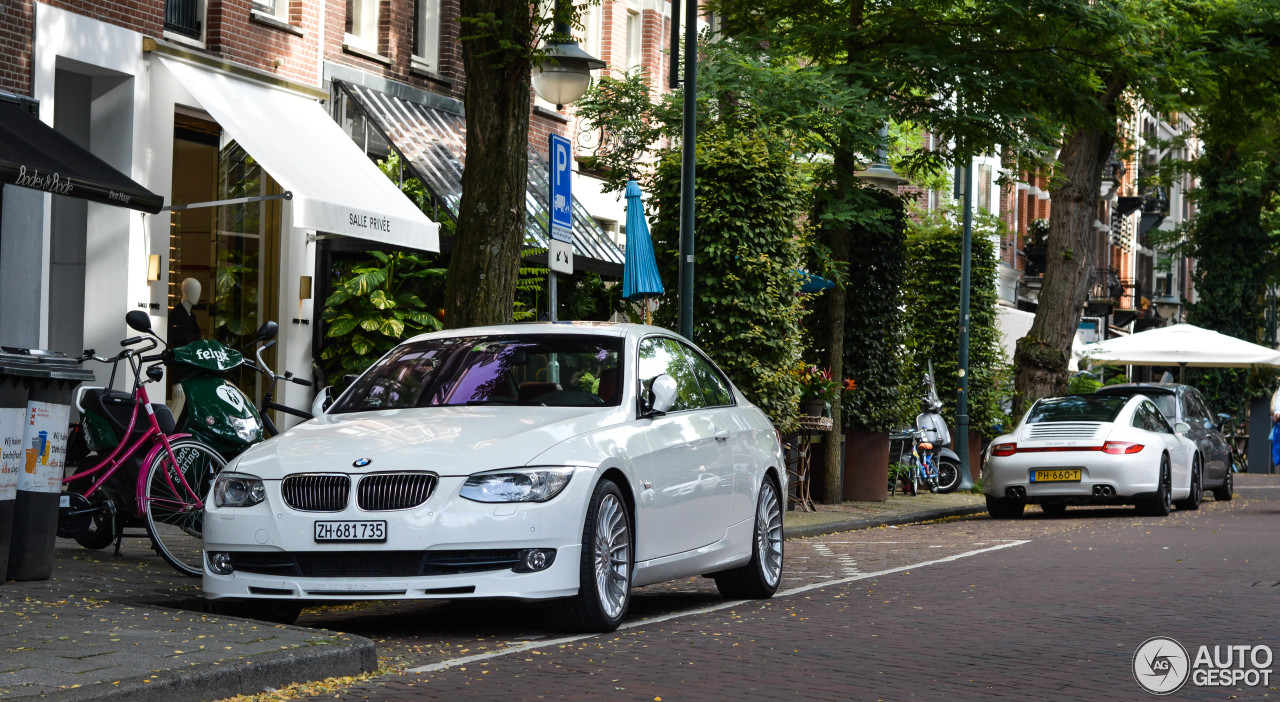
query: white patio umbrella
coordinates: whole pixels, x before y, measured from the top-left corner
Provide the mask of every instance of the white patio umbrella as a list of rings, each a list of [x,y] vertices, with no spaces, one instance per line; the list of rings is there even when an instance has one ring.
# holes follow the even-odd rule
[[[1177,365],[1182,369],[1188,366],[1209,367],[1240,367],[1258,365],[1280,366],[1280,351],[1188,324],[1176,325],[1153,329],[1080,347],[1079,355],[1088,362],[1115,365],[1147,365],[1166,366]]]

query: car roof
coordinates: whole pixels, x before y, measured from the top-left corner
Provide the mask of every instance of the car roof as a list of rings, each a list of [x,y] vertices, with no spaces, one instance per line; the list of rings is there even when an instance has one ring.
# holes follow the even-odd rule
[[[1191,386],[1174,383],[1132,383],[1106,386],[1097,389],[1093,394],[1118,395],[1143,394],[1150,395],[1175,395],[1180,388],[1186,388]]]
[[[414,341],[457,337],[462,336],[498,336],[540,334],[586,334],[615,337],[639,337],[655,334],[659,334],[684,339],[677,333],[661,327],[639,324],[606,322],[572,321],[553,322],[545,321],[457,328],[425,333],[412,337],[406,341]]]

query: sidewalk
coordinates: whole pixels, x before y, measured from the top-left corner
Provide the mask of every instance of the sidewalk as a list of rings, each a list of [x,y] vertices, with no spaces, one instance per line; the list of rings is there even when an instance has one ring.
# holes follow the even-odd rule
[[[943,495],[923,493],[913,497],[899,494],[882,503],[874,502],[848,502],[837,505],[816,505],[817,512],[788,511],[785,516],[785,535],[788,539],[808,537],[853,530],[921,522],[948,517],[973,515],[986,513],[985,501],[983,495],[964,492]]]
[[[47,581],[0,583],[0,701],[47,697],[62,700],[127,700],[134,702],[220,699],[297,682],[360,674],[378,667],[373,641],[361,637],[317,629],[281,625],[205,613],[206,603],[199,598],[199,582],[176,573],[151,552],[148,539],[127,537],[121,558],[112,555],[112,548],[90,552],[70,540],[58,540],[53,578]],[[797,538],[877,526],[908,523],[983,511],[982,497],[967,494],[895,497],[884,503],[850,503],[820,507],[813,513],[791,511],[786,514],[786,537]]]
[[[133,702],[219,699],[299,681],[358,674],[378,667],[373,642],[357,636],[202,613],[198,580],[181,576],[152,553],[147,538],[126,538],[122,557],[113,557],[111,548],[90,552],[70,540],[58,540],[53,577],[48,581],[0,583],[0,699],[9,700],[49,696],[61,700],[129,700]]]

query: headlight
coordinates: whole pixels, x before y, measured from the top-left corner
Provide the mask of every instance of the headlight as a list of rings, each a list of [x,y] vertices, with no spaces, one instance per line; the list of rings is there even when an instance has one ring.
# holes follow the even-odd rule
[[[232,417],[229,421],[236,431],[237,436],[243,441],[248,442],[254,442],[259,436],[260,428],[258,422],[252,418],[240,418]]]
[[[229,473],[224,471],[218,475],[214,485],[213,492],[214,502],[217,507],[249,507],[263,502],[265,498],[265,488],[261,478],[243,473]]]
[[[523,502],[545,502],[555,497],[567,486],[573,473],[573,467],[550,468],[509,469],[473,475],[463,485],[460,494],[464,498],[483,503]]]

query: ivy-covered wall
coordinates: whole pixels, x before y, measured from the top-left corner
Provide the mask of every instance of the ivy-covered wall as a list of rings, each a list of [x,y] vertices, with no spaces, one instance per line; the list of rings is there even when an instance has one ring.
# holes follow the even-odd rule
[[[925,394],[924,378],[928,361],[932,360],[935,381],[947,423],[954,428],[959,374],[959,315],[962,235],[961,225],[936,212],[922,213],[909,223],[906,240],[907,270],[903,283],[905,340],[904,393],[915,406]],[[998,297],[996,286],[997,256],[991,238],[998,235],[999,221],[987,215],[974,221],[971,244],[969,426],[993,436],[992,426],[1009,426],[1000,405],[1002,397],[1009,395],[1009,371],[1001,356],[996,320]]]
[[[699,134],[697,147],[696,242],[693,341],[711,356],[730,377],[736,386],[784,432],[794,425],[799,394],[796,370],[802,352],[800,278],[797,272],[805,246],[805,235],[800,225],[806,210],[806,193],[801,170],[786,143],[766,135],[717,127]],[[659,270],[668,291],[653,318],[656,325],[678,329],[678,283],[680,152],[665,152],[658,169],[651,201],[657,216],[651,216],[653,242]]]

